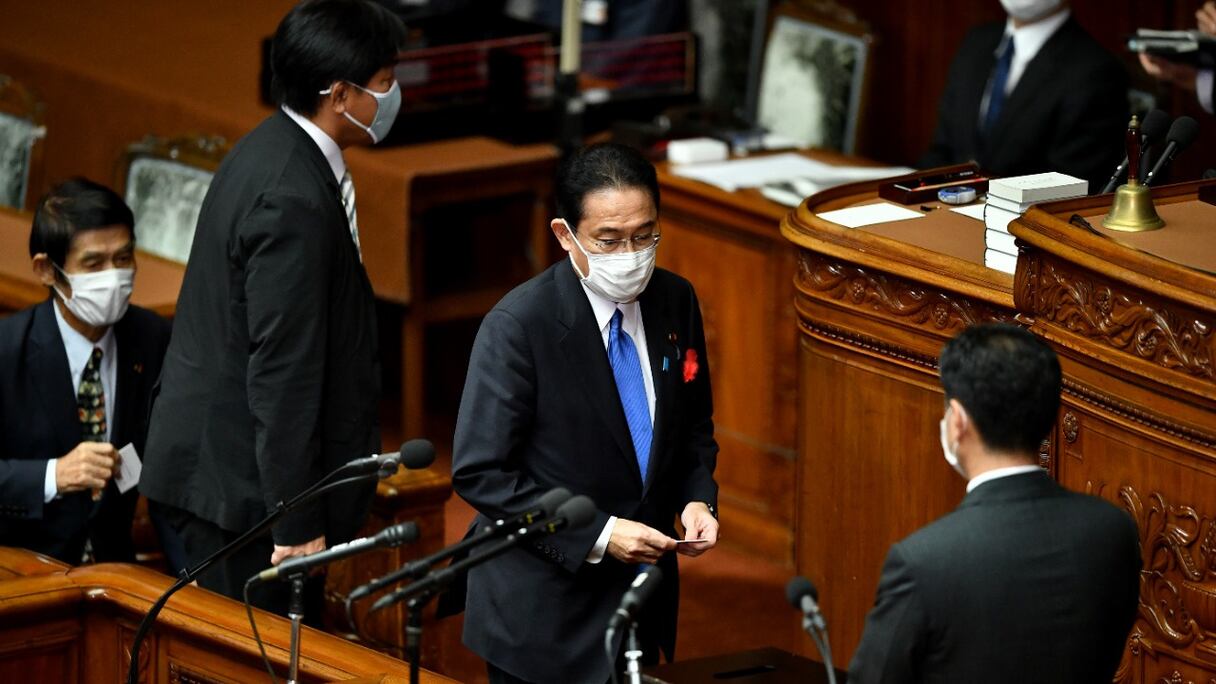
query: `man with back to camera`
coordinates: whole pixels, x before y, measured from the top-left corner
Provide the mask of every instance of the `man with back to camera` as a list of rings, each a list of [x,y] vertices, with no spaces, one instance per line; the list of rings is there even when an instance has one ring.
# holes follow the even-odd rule
[[[485,317],[475,341],[458,417],[453,454],[453,489],[479,512],[471,530],[526,508],[548,489],[559,486],[590,497],[598,507],[592,524],[545,539],[532,548],[517,549],[469,571],[463,642],[487,661],[490,683],[608,682],[610,666],[603,642],[609,619],[642,564],[657,564],[664,576],[637,623],[644,658],[657,663],[660,650],[673,657],[678,595],[676,551],[692,557],[711,549],[718,540],[717,487],[713,475],[718,447],[713,435],[711,389],[699,303],[689,281],[653,265],[660,237],[658,184],[654,167],[637,152],[621,145],[601,144],[578,150],[559,169],[556,187],[558,218],[551,220],[551,229],[569,257],[513,290]],[[674,520],[678,515],[684,528],[687,542],[677,545]]]
[[[1000,0],[1009,17],[1005,22],[980,25],[967,33],[951,65],[946,86],[939,104],[938,120],[930,148],[918,163],[923,168],[975,161],[986,171],[1001,177],[1055,171],[1089,180],[1091,190],[1101,187],[1124,154],[1123,140],[1129,119],[1127,94],[1128,78],[1122,66],[1072,19],[1068,0]]]
[[[182,289],[158,398],[153,410],[144,475],[146,495],[167,510],[184,538],[191,567],[260,521],[268,512],[349,460],[379,451],[378,419],[379,369],[373,293],[361,260],[353,184],[341,151],[348,146],[374,144],[388,135],[401,101],[393,70],[406,31],[397,16],[368,0],[307,0],[294,7],[278,26],[271,46],[272,88],[280,109],[238,143],[215,174],[202,207]],[[245,579],[262,569],[352,538],[366,517],[375,487],[370,484],[344,488],[284,516],[270,533],[199,576],[201,586],[239,600]],[[250,595],[254,605],[284,614],[290,597],[287,583],[266,583]],[[319,617],[322,582],[310,579],[305,613],[313,623]]]
[[[882,571],[876,599],[850,668],[849,684],[908,682],[1070,683],[1112,681],[1137,610],[1141,559],[1137,528],[1129,515],[1102,499],[1065,490],[1037,465],[1039,445],[1052,429],[1059,407],[1061,371],[1054,351],[1028,331],[1006,323],[971,327],[945,345],[939,362],[946,404],[940,435],[945,459],[968,482],[966,495],[956,510],[892,546]]]
[[[130,443],[142,454],[147,426],[147,407],[169,338],[169,323],[150,311],[128,304],[136,271],[134,219],[130,208],[110,189],[79,177],[57,185],[36,207],[29,243],[33,270],[52,295],[46,301],[0,320],[0,485],[0,545],[32,549],[73,565],[81,562],[88,541],[92,560],[100,562],[135,562],[131,527],[138,496],[136,488],[121,494],[114,482],[120,460],[118,450]]]

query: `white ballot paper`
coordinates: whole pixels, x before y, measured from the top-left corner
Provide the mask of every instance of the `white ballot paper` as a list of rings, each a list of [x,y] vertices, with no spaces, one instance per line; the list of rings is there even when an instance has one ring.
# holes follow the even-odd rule
[[[979,203],[965,206],[951,208],[950,211],[975,219],[981,221],[985,221],[984,214],[985,207],[984,203]]]
[[[725,161],[680,165],[670,167],[673,174],[701,181],[730,192],[743,188],[763,186],[772,183],[790,183],[797,194],[808,196],[824,189],[848,183],[903,175],[913,170],[906,167],[865,167],[837,166],[810,159],[800,154],[785,153]]]
[[[142,463],[133,444],[129,444],[118,451],[121,457],[118,472],[115,476],[114,481],[121,493],[125,493],[138,484],[142,468]]]
[[[816,214],[820,218],[850,228],[855,228],[874,224],[920,218],[925,214],[886,202],[857,206]]]

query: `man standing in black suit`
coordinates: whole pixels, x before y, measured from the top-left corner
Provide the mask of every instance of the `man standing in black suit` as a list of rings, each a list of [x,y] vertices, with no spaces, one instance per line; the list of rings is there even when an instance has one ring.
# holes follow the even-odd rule
[[[940,376],[947,402],[940,435],[946,461],[968,481],[966,497],[955,511],[892,546],[884,566],[875,603],[850,669],[849,684],[908,682],[1068,683],[1112,681],[1137,610],[1141,560],[1137,529],[1129,515],[1102,499],[1065,490],[1037,465],[1039,445],[1052,428],[1059,406],[1061,371],[1054,352],[1031,333],[1016,326],[1001,324],[971,327],[946,345],[940,357]]]
[[[545,491],[558,485],[591,498],[599,509],[593,524],[509,553],[469,572],[464,642],[487,661],[491,682],[607,682],[610,663],[602,643],[609,618],[642,564],[658,564],[665,578],[639,621],[642,651],[655,662],[660,649],[673,657],[679,580],[673,550],[695,557],[717,543],[715,463],[711,390],[699,304],[689,281],[653,265],[660,236],[658,183],[653,165],[624,145],[601,144],[580,150],[562,165],[557,180],[558,217],[550,226],[569,257],[512,291],[485,317],[474,345],[456,427],[453,461],[453,488],[478,511],[475,527],[523,510]],[[686,540],[701,540],[677,545],[674,520],[679,516]]]
[[[1128,78],[1124,68],[1071,18],[1068,0],[1000,0],[1009,15],[1007,22],[981,25],[968,32],[950,68],[946,88],[940,100],[938,120],[930,149],[918,162],[923,168],[974,161],[991,174],[1007,176],[1057,171],[1090,181],[1091,190],[1100,187],[1124,155],[1123,139],[1129,119],[1127,94]]]
[[[33,269],[52,295],[44,302],[0,320],[0,494],[0,545],[29,548],[74,565],[81,562],[88,542],[92,560],[103,562],[134,562],[131,527],[138,494],[136,488],[121,493],[113,481],[120,461],[118,450],[129,444],[143,453],[149,399],[169,338],[169,323],[151,312],[128,304],[136,268],[132,210],[111,190],[81,178],[60,184],[41,200],[35,212],[29,246]]]
[[[144,474],[145,494],[166,509],[183,536],[192,566],[261,520],[268,512],[346,461],[379,451],[378,415],[379,373],[374,295],[361,261],[353,184],[341,149],[384,139],[401,104],[393,67],[405,36],[403,24],[390,11],[365,0],[312,0],[298,4],[279,25],[272,43],[273,90],[281,108],[238,143],[217,171],[203,203],[181,293],[159,394],[153,409]],[[272,530],[272,540],[261,539],[199,576],[201,586],[238,599],[246,579],[262,568],[351,539],[364,521],[375,488],[371,484],[343,489],[285,516]],[[260,584],[250,598],[259,607],[285,614],[289,597],[285,584]],[[321,583],[313,578],[307,599],[310,622],[319,617]]]

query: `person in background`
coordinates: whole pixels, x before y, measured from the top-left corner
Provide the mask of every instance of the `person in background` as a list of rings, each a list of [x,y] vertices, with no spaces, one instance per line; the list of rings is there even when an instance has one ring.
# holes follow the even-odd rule
[[[29,241],[32,269],[49,291],[48,300],[0,320],[0,508],[0,545],[31,549],[73,565],[89,560],[100,562],[135,562],[131,528],[139,493],[135,487],[120,493],[115,481],[121,459],[119,450],[130,444],[138,455],[144,452],[148,406],[169,339],[170,324],[153,312],[129,304],[136,268],[133,212],[113,190],[79,177],[56,186],[37,204]],[[174,548],[174,538],[161,540],[168,551]]]
[[[1194,92],[1202,108],[1209,113],[1216,113],[1216,70],[1210,67],[1200,68],[1190,64],[1171,61],[1165,58],[1142,52],[1139,56],[1141,65],[1149,75],[1182,89]],[[1208,0],[1196,12],[1197,28],[1202,33],[1216,37],[1216,0]]]
[[[1137,612],[1141,561],[1138,530],[1130,515],[1105,500],[1063,489],[1038,464],[1039,445],[1052,429],[1060,404],[1061,372],[1056,353],[1029,331],[1006,323],[971,327],[946,344],[940,356],[940,375],[946,403],[940,429],[944,460],[967,482],[967,495],[954,511],[892,546],[883,567],[875,601],[849,671],[849,684],[916,682],[1059,683],[1112,681]]]
[[[998,177],[1057,171],[1090,181],[1090,190],[1100,188],[1124,154],[1123,140],[1129,119],[1128,78],[1122,66],[1072,19],[1068,0],[1000,0],[1008,15],[1006,22],[981,25],[968,32],[951,65],[930,148],[918,163],[923,168],[973,162]]]

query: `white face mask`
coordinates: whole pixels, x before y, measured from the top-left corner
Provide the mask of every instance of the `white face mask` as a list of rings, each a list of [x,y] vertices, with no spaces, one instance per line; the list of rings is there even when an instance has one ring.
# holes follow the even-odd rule
[[[366,125],[359,121],[348,111],[343,112],[346,119],[368,134],[374,144],[379,143],[388,135],[396,119],[402,103],[400,88],[398,82],[394,80],[388,91],[382,92],[373,91],[354,83],[347,82],[352,86],[372,96],[376,100],[377,110],[370,125]],[[322,95],[329,95],[332,91],[332,87],[318,92]]]
[[[951,447],[948,441],[948,434],[945,416],[940,420],[940,439],[944,457],[948,464],[961,476],[965,478],[967,477],[960,464],[956,450],[958,445]]]
[[[1042,18],[1058,9],[1061,4],[1061,0],[1001,0],[1001,4],[1009,16],[1019,21],[1028,22]]]
[[[644,291],[653,273],[657,248],[657,243],[643,250],[611,254],[591,254],[584,249],[567,222],[559,218],[566,227],[577,248],[586,256],[590,273],[584,276],[580,271],[572,253],[569,255],[576,271],[589,289],[608,300],[618,303],[632,302]]]
[[[93,327],[103,327],[113,325],[124,316],[128,308],[133,285],[133,269],[110,269],[91,273],[69,274],[56,267],[71,287],[72,295],[69,299],[59,288],[55,287],[65,306],[82,322]]]

